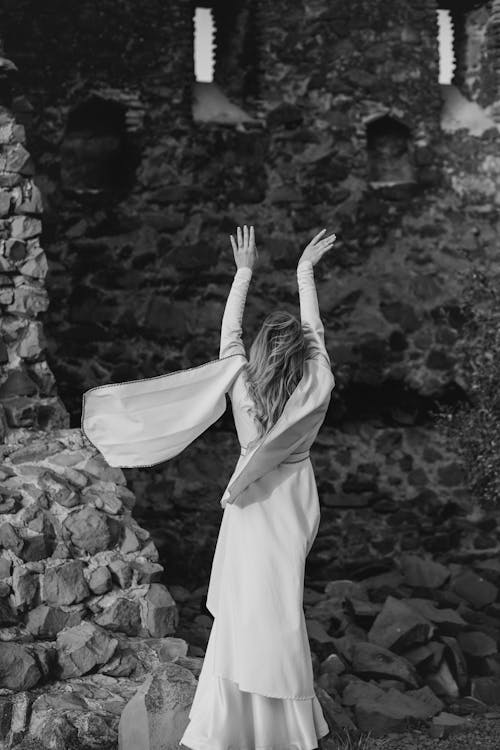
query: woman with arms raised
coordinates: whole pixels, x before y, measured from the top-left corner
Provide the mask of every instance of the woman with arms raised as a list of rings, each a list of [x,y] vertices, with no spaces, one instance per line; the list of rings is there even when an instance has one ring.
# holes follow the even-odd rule
[[[202,671],[181,744],[196,750],[312,750],[318,746],[318,740],[329,731],[313,687],[313,671],[303,609],[304,563],[317,533],[320,517],[319,501],[309,451],[323,421],[334,384],[314,282],[313,267],[332,246],[336,237],[320,231],[306,247],[297,266],[301,321],[286,311],[275,311],[266,317],[251,347],[248,359],[242,342],[242,316],[256,257],[254,230],[245,226],[231,240],[237,269],[222,320],[220,359],[238,355],[246,361],[229,388],[241,455],[221,501],[224,511],[212,566],[206,606],[214,617]]]

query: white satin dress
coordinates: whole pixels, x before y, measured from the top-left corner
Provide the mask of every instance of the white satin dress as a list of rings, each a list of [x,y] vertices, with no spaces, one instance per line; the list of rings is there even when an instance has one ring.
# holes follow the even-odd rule
[[[259,434],[252,412],[253,404],[246,385],[246,373],[242,369],[229,389],[235,424],[242,452],[221,503],[224,511],[214,556],[206,604],[214,620],[188,723],[179,745],[196,750],[313,750],[329,729],[313,687],[312,662],[303,609],[304,565],[320,524],[319,496],[308,451],[324,419],[334,380],[325,346],[311,262],[302,262],[297,269],[301,318],[308,351],[303,378],[285,406],[282,416],[249,458],[247,447]],[[220,358],[236,354],[245,356],[240,327],[252,270],[242,267],[235,275],[222,320]]]

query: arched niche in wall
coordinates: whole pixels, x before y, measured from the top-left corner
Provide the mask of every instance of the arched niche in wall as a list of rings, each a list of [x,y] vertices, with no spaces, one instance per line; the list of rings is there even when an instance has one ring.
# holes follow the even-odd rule
[[[415,171],[412,158],[412,139],[411,132],[408,126],[400,120],[388,114],[377,116],[366,122],[366,138],[368,161],[368,179],[373,187],[385,187],[394,185],[415,183]]]
[[[73,195],[86,195],[97,194],[110,197],[119,197],[128,190],[133,181],[136,163],[136,154],[129,141],[126,123],[126,109],[121,103],[95,96],[91,96],[73,108],[69,114],[60,152],[61,162],[60,176],[62,189]]]
[[[251,122],[255,119],[244,110],[249,100],[257,94],[258,77],[255,11],[255,0],[198,0],[192,4],[193,22],[193,51],[195,67],[195,80],[193,90],[193,120],[203,122],[217,122],[225,124],[236,124],[240,122]]]

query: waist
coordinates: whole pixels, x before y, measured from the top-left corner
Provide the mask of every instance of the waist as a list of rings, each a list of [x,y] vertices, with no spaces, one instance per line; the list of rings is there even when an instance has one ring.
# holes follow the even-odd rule
[[[305,451],[293,453],[288,456],[286,460],[282,461],[281,464],[293,464],[301,462],[309,458],[310,456],[310,450]],[[241,448],[240,456],[244,456],[248,453],[248,449],[242,446]]]

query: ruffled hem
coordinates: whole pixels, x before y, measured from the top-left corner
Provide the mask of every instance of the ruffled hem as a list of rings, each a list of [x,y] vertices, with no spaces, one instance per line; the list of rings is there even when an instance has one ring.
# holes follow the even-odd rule
[[[217,676],[212,676],[212,687],[207,686],[208,679],[199,684],[189,716],[189,723],[180,741],[180,746],[195,750],[315,750],[318,746],[318,740],[328,734],[330,730],[324,718],[320,703],[316,696],[308,701],[290,699],[268,698],[259,694],[241,691],[233,681]]]
[[[240,690],[236,682],[210,672],[211,641],[209,641],[197,688],[189,714],[189,721],[179,744],[191,750],[315,750],[318,746],[318,740],[330,732],[317,696],[307,699],[269,697],[256,693]]]

